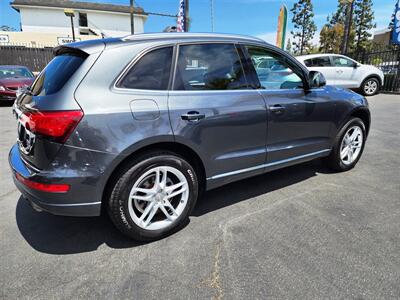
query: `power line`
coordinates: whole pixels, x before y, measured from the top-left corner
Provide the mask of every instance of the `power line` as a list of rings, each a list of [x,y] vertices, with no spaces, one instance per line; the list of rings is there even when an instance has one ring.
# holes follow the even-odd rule
[[[153,12],[145,11],[144,14],[160,16],[162,16],[175,18],[178,16],[176,15],[164,13]],[[142,7],[138,1],[134,0],[133,2],[134,2],[136,7]],[[136,11],[135,14],[138,14]]]

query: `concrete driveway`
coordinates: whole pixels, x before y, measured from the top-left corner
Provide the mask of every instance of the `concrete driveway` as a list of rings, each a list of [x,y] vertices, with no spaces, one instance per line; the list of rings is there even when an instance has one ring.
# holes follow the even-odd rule
[[[33,211],[13,186],[7,160],[8,151],[16,137],[16,126],[9,107],[0,107],[0,298],[93,298],[178,299],[199,298],[252,299],[281,298],[304,299],[315,298],[374,299],[400,298],[400,95],[379,95],[369,98],[372,114],[372,127],[363,156],[356,168],[348,172],[339,174],[331,173],[319,160],[238,182],[207,193],[199,202],[188,223],[183,230],[163,240],[147,244],[140,244],[127,240],[115,229],[106,217],[90,218],[59,217]]]

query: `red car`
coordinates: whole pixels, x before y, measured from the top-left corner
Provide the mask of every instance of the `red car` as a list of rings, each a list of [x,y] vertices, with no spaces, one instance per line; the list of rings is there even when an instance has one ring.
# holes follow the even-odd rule
[[[17,91],[28,87],[33,83],[34,79],[34,75],[27,67],[14,65],[2,65],[0,68],[0,102],[11,102],[15,100]]]

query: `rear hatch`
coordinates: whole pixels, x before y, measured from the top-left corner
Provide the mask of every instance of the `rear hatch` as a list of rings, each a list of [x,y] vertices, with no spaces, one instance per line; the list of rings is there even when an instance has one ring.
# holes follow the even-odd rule
[[[74,98],[74,92],[82,79],[89,69],[95,60],[95,58],[90,59],[90,54],[74,47],[60,47],[55,49],[55,56],[53,59],[37,77],[29,89],[23,92],[17,99],[14,105],[14,112],[17,118],[18,127],[18,142],[21,155],[24,160],[36,169],[45,169],[53,160],[60,149],[67,140],[83,116],[83,112]]]

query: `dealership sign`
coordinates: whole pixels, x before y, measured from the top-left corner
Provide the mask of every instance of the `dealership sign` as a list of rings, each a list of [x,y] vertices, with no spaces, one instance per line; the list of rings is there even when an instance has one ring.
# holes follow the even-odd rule
[[[396,8],[394,14],[394,21],[392,33],[392,37],[391,39],[393,44],[400,44],[400,5],[399,3],[400,1],[397,1]]]
[[[1,34],[0,37],[0,43],[9,43],[9,36],[4,34]]]
[[[59,45],[61,45],[70,43],[74,42],[73,38],[71,37],[59,37],[57,38],[58,44]],[[79,41],[82,39],[78,38],[75,38],[75,41]]]

